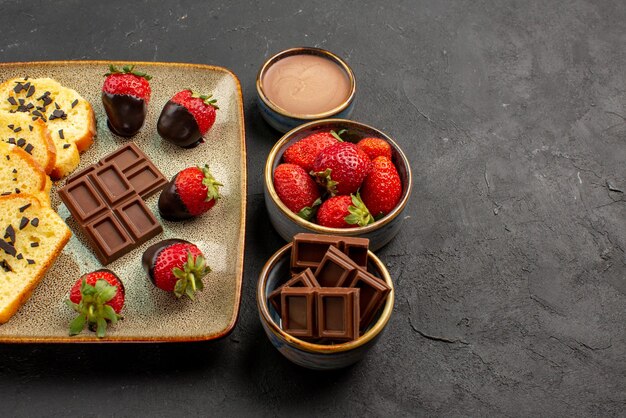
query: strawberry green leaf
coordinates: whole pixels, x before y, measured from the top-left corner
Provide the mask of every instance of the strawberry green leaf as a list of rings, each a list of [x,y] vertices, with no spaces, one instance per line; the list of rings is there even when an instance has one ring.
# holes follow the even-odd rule
[[[193,301],[196,291],[205,289],[201,279],[208,274],[212,270],[206,264],[205,258],[201,255],[195,256],[188,252],[186,261],[182,269],[178,268],[174,268],[172,272],[179,280],[176,282],[174,290],[175,295],[180,298],[184,295],[189,296]]]
[[[318,198],[311,206],[307,206],[301,209],[296,215],[308,221],[309,220],[313,218],[322,202],[321,198]]]
[[[203,172],[204,177],[201,183],[207,187],[207,195],[205,201],[215,200],[216,202],[221,196],[218,188],[224,185],[219,182],[214,178],[209,169],[209,166],[205,164],[204,167],[197,166]]]
[[[349,214],[343,219],[349,224],[354,225],[365,226],[370,224],[375,221],[367,208],[361,199],[358,191],[356,195],[351,195],[352,204],[348,208]]]
[[[80,315],[75,318],[75,319],[71,321],[69,335],[71,336],[79,334],[84,328],[85,325],[87,321],[85,316],[84,315]]]
[[[344,141],[341,137],[341,135],[348,131],[346,130],[348,129],[343,129],[338,132],[337,132],[333,130],[330,131],[331,135],[336,138],[339,142],[344,142]]]
[[[186,292],[187,286],[187,279],[185,278],[181,278],[176,282],[174,290],[174,294],[179,298]]]
[[[216,103],[217,99],[212,98],[212,94],[206,95],[198,93],[190,89],[186,89],[191,92],[191,97],[194,98],[198,98],[202,100],[205,105],[209,105],[214,107],[215,109],[219,109],[219,108]]]
[[[131,74],[145,79],[149,81],[153,78],[146,73],[135,70],[135,65],[128,66],[128,65],[123,66],[121,70],[113,65],[109,65],[109,72],[104,75],[109,76],[113,74]]]
[[[106,332],[107,325],[106,321],[103,317],[99,317],[96,322],[97,324],[96,336],[99,338],[103,338],[105,336]]]
[[[110,305],[104,305],[103,310],[103,316],[104,318],[109,320],[113,324],[115,324],[119,318],[119,316]]]
[[[336,187],[338,183],[331,178],[332,169],[328,168],[325,170],[320,172],[316,172],[312,171],[310,173],[315,179],[318,184],[323,187],[329,192],[331,196],[335,196],[337,193],[337,189]]]

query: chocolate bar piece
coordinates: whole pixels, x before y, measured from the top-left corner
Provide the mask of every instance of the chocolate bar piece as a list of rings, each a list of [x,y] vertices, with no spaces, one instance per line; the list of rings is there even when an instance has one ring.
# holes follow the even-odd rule
[[[314,338],[316,333],[315,322],[315,288],[309,288],[297,287],[295,288],[289,287],[283,289],[281,293],[281,309],[282,329],[290,335],[301,338]]]
[[[284,284],[276,289],[268,296],[268,300],[272,303],[277,312],[281,312],[281,292],[284,288],[291,287],[320,287],[311,269],[307,269],[293,277]]]
[[[359,289],[351,288],[320,288],[315,290],[316,294],[317,316],[317,336],[321,338],[325,338],[348,341],[358,338],[359,334]]]
[[[340,248],[343,252],[359,266],[367,269],[368,255],[369,239],[364,238],[348,237],[342,237],[342,245]]]
[[[339,287],[343,286],[345,282],[349,280],[358,267],[355,263],[342,252],[336,248],[331,246],[324,256],[314,274],[321,287]]]
[[[98,167],[110,163],[115,163],[126,179],[133,187],[136,192],[144,199],[146,199],[164,188],[168,182],[166,178],[141,150],[134,143],[130,142],[109,154],[96,163],[86,168],[67,179],[66,185],[78,179],[83,178]]]
[[[327,251],[332,246],[340,250],[350,257],[356,264],[363,267],[367,267],[367,263],[369,239],[364,238],[348,237],[329,235],[306,233],[300,233],[294,236],[293,245],[291,255],[291,268],[296,272],[306,268],[316,269]]]
[[[291,265],[292,269],[300,269],[309,268],[316,269],[331,245],[339,249],[342,240],[338,237],[329,235],[322,235],[306,233],[299,233],[294,236],[293,245],[291,255]]]
[[[384,281],[374,276],[363,269],[359,268],[354,275],[349,284],[349,288],[356,288],[360,290],[359,300],[360,312],[360,328],[365,329],[370,323],[374,316],[385,301],[391,289]]]
[[[127,173],[134,173],[133,168],[145,167],[144,161],[139,161],[135,164],[129,164],[129,158],[124,159],[113,159],[90,166],[71,178],[58,192],[60,197],[89,240],[96,255],[103,265],[108,264],[162,232],[162,227],[142,199],[131,179],[130,180]],[[146,183],[135,182],[141,191],[154,188],[155,181],[146,189]],[[132,144],[123,147],[124,150],[139,150]],[[125,174],[118,162],[127,169]]]

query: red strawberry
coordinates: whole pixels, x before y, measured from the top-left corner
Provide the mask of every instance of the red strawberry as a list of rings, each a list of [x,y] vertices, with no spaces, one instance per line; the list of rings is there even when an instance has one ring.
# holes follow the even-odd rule
[[[346,195],[354,193],[358,190],[369,171],[371,163],[366,153],[354,144],[346,142],[342,142],[324,149],[316,158],[314,162],[313,171],[310,173],[315,176],[319,184],[326,188],[333,195]]]
[[[203,137],[213,125],[216,118],[217,100],[212,98],[212,95],[204,95],[185,89],[174,95],[167,103],[164,107],[157,123],[157,130],[161,137],[168,141],[185,148],[191,148],[196,146],[203,142]]]
[[[102,100],[107,115],[109,129],[120,136],[129,137],[135,135],[141,128],[144,123],[151,94],[151,88],[149,82],[151,76],[135,70],[134,66],[125,66],[120,70],[111,64],[102,89]]]
[[[280,164],[274,171],[273,185],[281,201],[293,212],[304,219],[309,220],[314,213],[317,206],[321,203],[319,190],[316,184],[302,167],[294,164]]]
[[[348,228],[367,225],[375,221],[363,203],[358,193],[355,195],[340,195],[332,197],[322,203],[317,213],[317,220],[319,225],[334,228]]]
[[[205,258],[197,246],[187,241],[176,239],[170,239],[154,244],[145,251],[142,257],[142,264],[154,285],[163,290],[174,293],[178,298],[186,294],[193,301],[196,290],[203,290],[202,278],[212,270],[206,264]]]
[[[215,179],[209,171],[209,167],[206,165],[203,167],[190,167],[183,170],[176,174],[161,193],[158,203],[159,210],[163,218],[173,221],[188,219],[202,214],[206,212],[214,206],[217,200],[221,197],[219,193],[219,187],[224,185]]]
[[[363,150],[368,156],[372,160],[379,156],[384,156],[391,160],[392,158],[392,150],[390,144],[384,140],[379,138],[372,137],[364,138],[357,143],[357,146]]]
[[[385,215],[394,209],[400,200],[402,193],[402,186],[400,178],[395,166],[388,158],[380,156],[373,160],[372,164],[372,168],[369,174],[365,179],[361,189],[362,199],[372,214],[377,218]]]
[[[96,328],[97,337],[101,338],[105,336],[108,321],[114,324],[121,318],[119,314],[124,305],[125,291],[123,283],[111,270],[101,269],[81,276],[75,283],[70,292],[70,297],[67,304],[79,314],[70,324],[70,335],[80,334],[86,323],[91,329]]]
[[[338,133],[334,131],[324,132],[318,132],[310,135],[298,141],[287,148],[283,154],[283,158],[284,162],[301,166],[307,173],[313,170],[313,164],[316,157],[322,150],[339,142],[342,142],[340,135],[346,130],[343,130]]]

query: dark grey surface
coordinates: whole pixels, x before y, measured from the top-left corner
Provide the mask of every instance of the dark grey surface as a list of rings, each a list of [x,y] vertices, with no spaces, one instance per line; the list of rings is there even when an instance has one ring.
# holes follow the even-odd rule
[[[239,323],[232,335],[219,342],[181,345],[64,346],[0,346],[0,415],[240,415],[504,415],[599,416],[626,415],[626,196],[608,189],[609,184],[626,191],[626,7],[622,1],[527,1],[399,2],[392,6],[374,2],[249,2],[238,0],[218,2],[105,2],[87,7],[91,2],[0,1],[0,60],[105,59],[198,62],[230,67],[240,78],[245,96],[249,181],[248,226],[244,289]],[[281,49],[301,45],[320,46],[344,56],[356,72],[359,85],[353,119],[374,125],[396,138],[412,161],[415,182],[405,230],[378,255],[388,264],[397,287],[397,304],[386,334],[364,361],[349,369],[327,373],[311,372],[289,364],[267,341],[257,317],[254,292],[259,269],[282,242],[269,225],[262,198],[262,165],[271,145],[280,136],[263,123],[255,107],[254,79],[262,60]]]

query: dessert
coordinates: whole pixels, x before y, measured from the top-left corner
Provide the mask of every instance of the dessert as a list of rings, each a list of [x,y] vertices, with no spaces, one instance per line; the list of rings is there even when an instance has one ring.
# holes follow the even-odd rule
[[[272,304],[277,311],[281,312],[281,293],[283,289],[288,287],[292,288],[299,287],[320,287],[311,269],[309,268],[298,274],[281,286],[268,295],[268,299]]]
[[[294,164],[282,163],[274,171],[273,181],[276,192],[281,201],[286,205],[288,209],[304,219],[309,220],[315,213],[316,208],[321,203],[320,196],[320,192],[316,184],[303,168]]]
[[[357,147],[358,147],[364,151],[372,161],[379,156],[383,156],[391,160],[392,158],[392,152],[391,147],[388,142],[382,139],[374,137],[368,137],[362,139],[357,143]]]
[[[79,314],[70,324],[69,335],[78,335],[86,325],[93,331],[95,331],[98,338],[102,338],[106,335],[107,323],[116,324],[121,317],[120,312],[124,306],[125,294],[125,287],[117,275],[108,269],[102,269],[82,275],[75,283],[71,289],[67,305]]]
[[[160,136],[164,139],[174,144],[184,148],[193,148],[203,142],[203,137],[213,125],[216,119],[217,101],[210,95],[204,95],[188,89],[180,91],[176,94],[167,102],[162,111],[157,123],[157,129]]]
[[[0,324],[8,321],[21,305],[25,303],[48,269],[52,266],[71,236],[71,232],[61,218],[48,205],[44,205],[35,197],[25,193],[15,195],[0,197],[0,277],[2,281],[2,292],[0,292]]]
[[[102,102],[108,118],[107,122],[110,130],[117,135],[124,137],[132,137],[141,129],[144,123],[151,94],[151,88],[149,82],[152,78],[148,74],[135,70],[135,66],[124,66],[121,70],[110,64],[109,72],[105,74],[105,80],[102,90]]]
[[[327,132],[316,132],[296,142],[288,147],[283,154],[283,159],[285,163],[294,164],[298,165],[304,169],[307,174],[313,170],[313,164],[317,156],[324,149],[336,144],[341,141],[340,135],[346,131],[344,129],[338,133],[332,130]]]
[[[265,72],[262,79],[263,90],[270,102],[287,112],[298,115],[313,115],[328,112],[338,107],[348,99],[351,91],[351,83],[347,74],[338,64],[331,60],[317,55],[307,54],[299,54],[284,57],[272,64]]]
[[[211,209],[220,197],[219,187],[224,185],[217,181],[210,172],[209,168],[206,164],[204,167],[190,167],[181,171],[174,176],[161,193],[158,203],[160,213],[163,218],[172,221],[183,220],[199,216]]]
[[[292,271],[300,271],[307,268],[310,268],[315,271],[331,246],[337,248],[349,257],[354,263],[360,267],[367,268],[369,240],[365,238],[337,236],[331,235],[304,233],[299,233],[294,236],[290,262]]]
[[[352,278],[358,266],[348,257],[335,247],[330,246],[314,273],[315,278],[321,287],[342,287],[346,281]]]
[[[24,113],[16,113],[12,114],[8,113],[0,112],[0,142],[16,145],[28,153],[39,164],[46,174],[51,174],[55,166],[56,160],[56,149],[45,123],[41,120],[32,121],[32,119]]]
[[[374,222],[374,219],[360,197],[358,192],[356,195],[340,195],[331,197],[322,203],[317,212],[317,221],[319,225],[334,228],[348,228],[367,225]]]
[[[101,263],[106,265],[162,232],[162,227],[142,199],[153,194],[165,185],[165,178],[143,153],[133,144],[128,144],[71,177],[58,192],[61,199],[68,208],[80,228],[84,231]]]
[[[186,294],[192,301],[195,297],[195,291],[203,289],[202,278],[212,271],[208,266],[202,253],[195,244],[179,239],[168,239],[157,243],[149,247],[142,256],[142,266],[155,286],[165,291],[172,292],[179,298]]]
[[[316,319],[317,331],[316,335],[320,338],[326,338],[334,340],[341,340],[350,341],[359,337],[359,325],[360,319],[359,300],[360,290],[353,288],[332,288],[320,288],[315,292],[317,313]]]
[[[280,316],[282,329],[291,335],[299,338],[324,342],[342,342],[354,340],[369,327],[391,290],[387,283],[367,271],[367,239],[311,234],[299,234],[294,237],[292,249],[291,266],[308,266],[304,271],[296,275],[270,293],[268,300]]]
[[[313,167],[314,176],[320,185],[326,188],[331,195],[346,195],[354,193],[358,190],[369,171],[371,163],[367,154],[354,144],[347,142],[343,142],[322,150],[315,159]]]
[[[28,153],[18,146],[0,142],[0,196],[17,195],[24,193],[33,194],[43,205],[50,206],[50,189],[52,184],[49,178],[38,163]]]
[[[91,145],[96,132],[95,118],[91,105],[75,91],[62,85],[50,78],[41,78],[31,79],[26,77],[8,80],[0,85],[0,110],[11,114],[24,113],[34,122],[39,120],[44,122],[55,146],[56,154],[55,166],[49,175],[54,178],[61,178],[72,172],[79,163],[79,153],[88,149]]]

